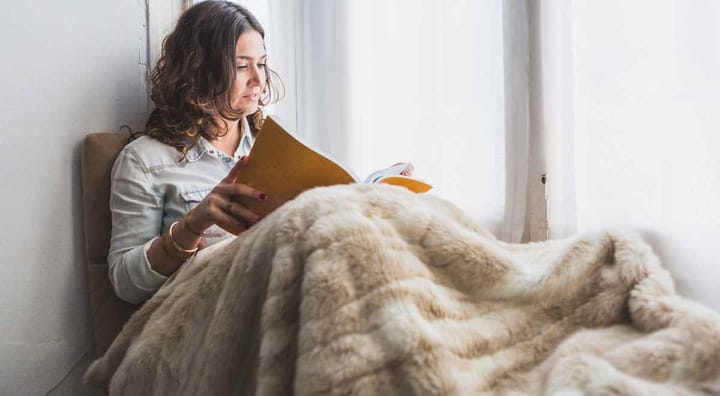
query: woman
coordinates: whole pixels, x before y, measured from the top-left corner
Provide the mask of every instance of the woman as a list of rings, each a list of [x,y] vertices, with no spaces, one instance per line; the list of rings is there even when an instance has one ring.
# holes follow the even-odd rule
[[[220,226],[243,230],[260,220],[257,215],[236,201],[233,197],[246,196],[261,200],[268,198],[265,193],[245,185],[232,183],[237,173],[241,171],[263,119],[261,108],[278,97],[271,77],[274,73],[267,67],[263,30],[256,18],[240,5],[223,1],[205,1],[190,8],[181,16],[175,29],[164,41],[161,57],[152,73],[152,99],[156,107],[148,119],[144,135],[128,144],[119,155],[112,170],[110,206],[113,224],[109,256],[110,278],[117,295],[128,302],[139,303],[147,299],[185,262],[201,248],[230,237]],[[402,174],[409,175],[413,166],[408,163]]]
[[[161,57],[152,73],[152,99],[157,107],[149,117],[144,135],[129,143],[118,156],[112,171],[110,206],[113,225],[109,255],[110,277],[117,295],[128,302],[139,303],[147,299],[188,259],[201,248],[229,237],[218,225],[234,226],[245,229],[259,220],[257,215],[233,200],[234,196],[248,196],[260,200],[267,199],[265,194],[248,186],[231,182],[241,169],[262,121],[261,107],[278,97],[266,61],[264,31],[254,16],[240,5],[223,1],[206,1],[191,7],[180,18],[175,29],[164,41]]]

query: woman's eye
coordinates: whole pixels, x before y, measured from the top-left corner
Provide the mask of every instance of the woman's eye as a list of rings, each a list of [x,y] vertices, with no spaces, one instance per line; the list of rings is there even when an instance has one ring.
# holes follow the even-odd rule
[[[248,69],[248,65],[238,65],[237,68],[239,70],[243,70]],[[264,63],[260,64],[258,64],[258,67],[261,68],[265,68],[268,66]]]

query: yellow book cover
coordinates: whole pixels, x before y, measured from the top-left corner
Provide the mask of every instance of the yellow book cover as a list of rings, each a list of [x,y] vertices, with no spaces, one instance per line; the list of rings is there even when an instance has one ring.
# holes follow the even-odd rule
[[[265,202],[240,196],[238,201],[261,217],[266,215],[304,191],[317,187],[360,182],[353,173],[323,154],[303,143],[297,138],[275,118],[268,116],[257,135],[246,164],[239,172],[234,182],[245,184],[267,193],[268,198]],[[400,175],[400,167],[392,167],[374,173],[365,180],[366,183],[384,183],[402,186],[419,193],[429,191],[432,186],[420,180]],[[234,229],[227,231],[237,234]]]

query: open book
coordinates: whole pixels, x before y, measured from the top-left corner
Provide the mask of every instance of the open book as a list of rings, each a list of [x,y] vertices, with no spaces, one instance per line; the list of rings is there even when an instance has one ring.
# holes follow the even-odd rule
[[[268,199],[263,202],[240,196],[239,202],[260,216],[264,216],[306,190],[317,187],[361,182],[353,173],[325,155],[303,143],[273,117],[268,116],[259,132],[249,155],[248,162],[238,175],[235,182],[249,185],[268,194]],[[385,183],[405,187],[414,192],[421,193],[430,190],[432,186],[418,179],[400,175],[405,166],[401,164],[374,173],[364,180],[365,183]],[[237,235],[236,230],[226,230]]]

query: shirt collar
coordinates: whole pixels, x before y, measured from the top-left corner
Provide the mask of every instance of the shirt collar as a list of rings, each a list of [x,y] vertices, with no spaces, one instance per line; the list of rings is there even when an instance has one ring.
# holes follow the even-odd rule
[[[238,159],[243,155],[248,155],[255,141],[255,137],[252,133],[248,122],[246,117],[242,117],[240,125],[242,133],[242,137],[240,142],[235,152],[235,158]]]
[[[242,137],[235,152],[235,157],[238,158],[243,155],[247,155],[254,144],[255,138],[252,134],[246,117],[240,117],[240,126],[242,133]],[[198,141],[187,153],[185,161],[194,162],[201,158],[205,154],[206,154],[218,151],[209,141],[202,136],[201,135]]]

